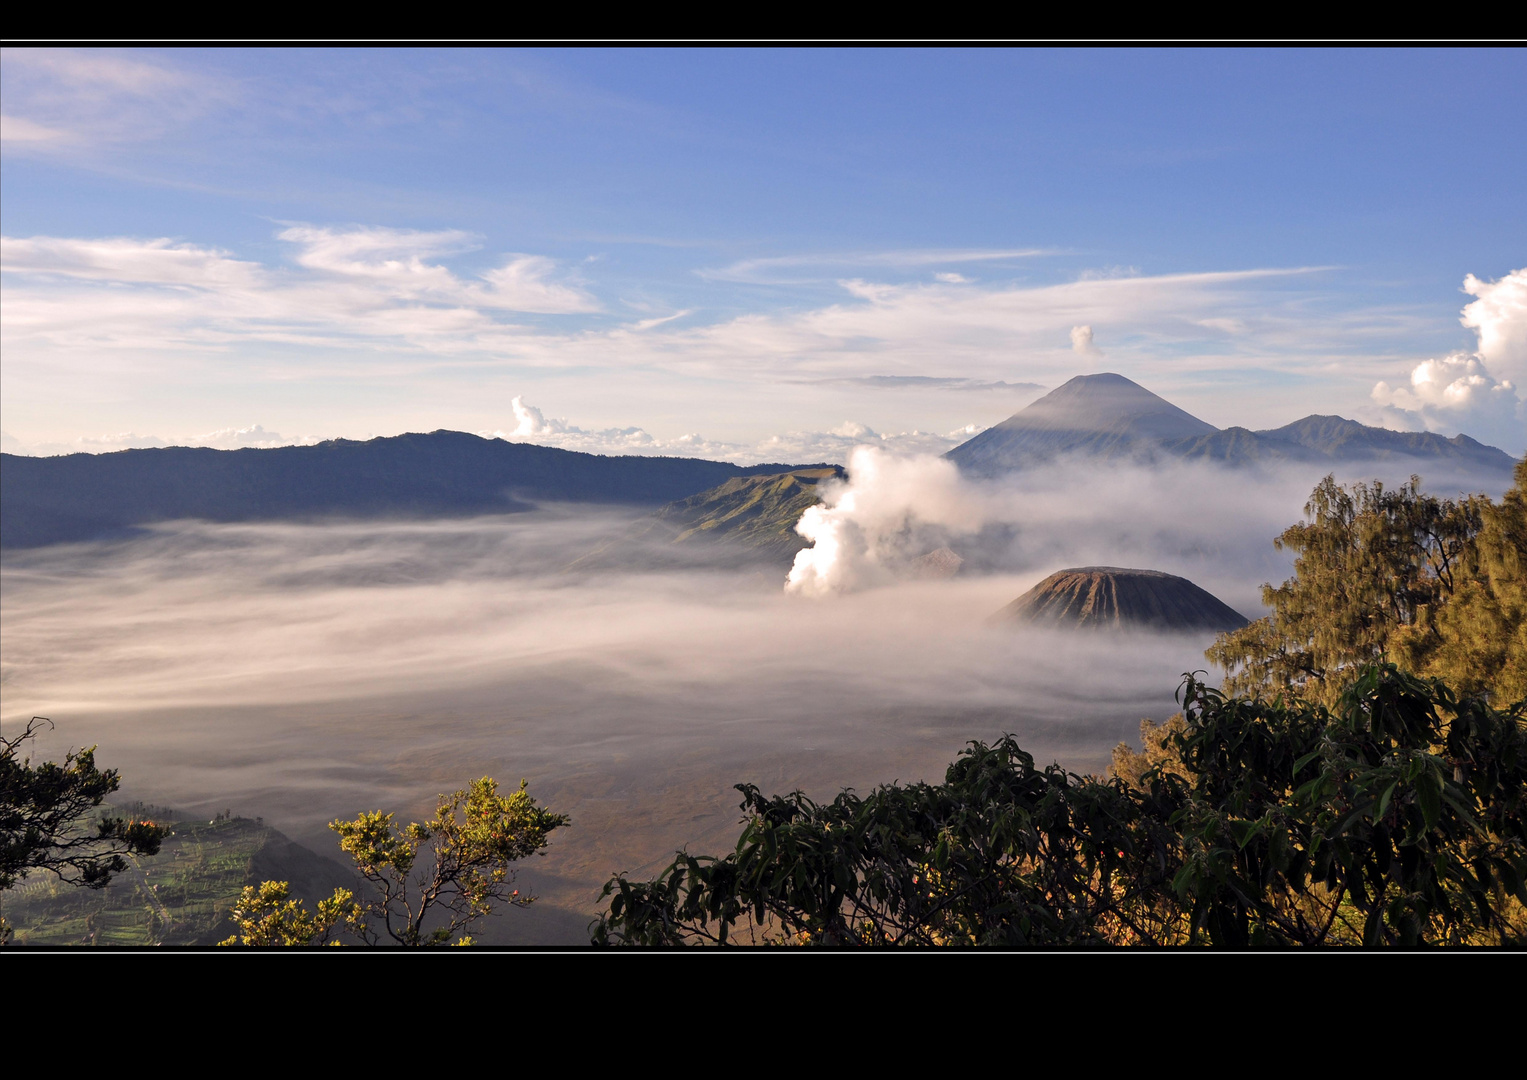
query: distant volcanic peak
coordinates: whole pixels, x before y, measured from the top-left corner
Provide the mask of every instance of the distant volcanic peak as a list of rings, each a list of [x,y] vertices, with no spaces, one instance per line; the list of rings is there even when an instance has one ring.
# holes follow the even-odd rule
[[[1107,373],[1076,377],[1014,415],[978,435],[945,455],[962,469],[976,475],[996,475],[1065,454],[1078,454],[1108,458],[1152,454],[1221,435],[1219,430],[1118,374]]]
[[[1114,373],[1098,373],[1074,378],[1003,422],[998,428],[1085,432],[1105,432],[1158,438],[1185,438],[1213,433],[1218,429],[1126,378]]]
[[[922,579],[939,580],[950,578],[958,574],[964,562],[964,558],[945,545],[914,560],[913,565],[914,576]]]
[[[1248,620],[1188,580],[1159,571],[1110,567],[1081,567],[1056,572],[998,612],[994,620],[1083,627],[1134,627],[1164,630],[1223,632],[1245,626]]]

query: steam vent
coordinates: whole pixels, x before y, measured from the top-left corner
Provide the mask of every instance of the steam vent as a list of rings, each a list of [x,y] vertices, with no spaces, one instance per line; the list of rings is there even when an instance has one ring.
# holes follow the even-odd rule
[[[1108,567],[1083,567],[1063,570],[1051,575],[994,615],[993,622],[1035,623],[1061,626],[1134,628],[1187,631],[1230,631],[1247,625],[1248,620],[1207,592],[1186,579],[1157,571]]]

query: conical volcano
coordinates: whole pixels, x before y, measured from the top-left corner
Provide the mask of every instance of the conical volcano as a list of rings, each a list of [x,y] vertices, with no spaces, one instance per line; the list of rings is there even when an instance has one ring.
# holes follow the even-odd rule
[[[1219,430],[1119,374],[1101,373],[1074,378],[1001,423],[972,438],[945,456],[972,475],[992,475],[1064,453],[1113,456],[1214,434]]]
[[[993,622],[1018,622],[1093,628],[1140,628],[1174,631],[1229,631],[1245,626],[1248,620],[1206,591],[1185,579],[1158,571],[1109,567],[1086,567],[1063,570],[1051,575],[993,616]]]

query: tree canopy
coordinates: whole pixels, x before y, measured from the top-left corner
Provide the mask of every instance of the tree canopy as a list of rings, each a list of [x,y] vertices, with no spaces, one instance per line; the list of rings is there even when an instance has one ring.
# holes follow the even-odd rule
[[[433,818],[399,827],[393,814],[376,811],[329,823],[367,887],[362,896],[340,888],[311,915],[300,901],[288,899],[288,883],[269,881],[245,888],[232,916],[240,932],[221,943],[256,946],[337,944],[336,931],[347,933],[370,945],[389,943],[407,946],[468,945],[473,941],[464,931],[471,923],[490,914],[498,904],[526,907],[535,898],[514,888],[513,863],[545,849],[552,831],[568,824],[568,818],[538,806],[523,779],[518,789],[502,796],[494,779],[483,777],[464,789],[439,797]]]
[[[1205,655],[1228,672],[1223,687],[1232,694],[1293,693],[1331,706],[1360,665],[1393,660],[1406,670],[1443,679],[1462,693],[1486,693],[1505,703],[1527,695],[1527,462],[1516,466],[1514,485],[1499,505],[1480,495],[1454,501],[1424,494],[1417,476],[1394,490],[1378,482],[1341,486],[1329,475],[1315,488],[1305,509],[1308,520],[1289,527],[1273,543],[1296,553],[1294,576],[1279,586],[1263,585],[1263,601],[1273,612],[1242,629],[1220,635]]]
[[[1012,739],[970,745],[938,784],[886,785],[862,798],[849,790],[823,805],[801,794],[770,797],[742,784],[744,823],[736,848],[722,857],[679,854],[669,867],[649,882],[615,876],[604,887],[607,909],[590,930],[599,946],[766,943],[858,946],[908,944],[979,945],[1184,944],[1267,945],[1521,943],[1527,939],[1527,818],[1527,725],[1520,705],[1501,711],[1481,697],[1458,698],[1443,682],[1407,676],[1391,665],[1369,665],[1330,708],[1304,700],[1228,697],[1189,675],[1183,683],[1183,722],[1163,735],[1172,759],[1147,769],[1135,783],[1119,775],[1106,781],[1036,766]]]
[[[95,747],[68,751],[62,764],[50,761],[34,765],[31,756],[21,757],[26,744],[35,738],[41,726],[52,722],[35,716],[15,738],[0,737],[0,890],[9,889],[35,871],[47,871],[65,883],[95,889],[104,888],[114,876],[127,869],[127,855],[154,855],[159,849],[164,830],[153,822],[108,815],[92,819],[92,813],[121,785],[117,769],[100,770],[95,763]],[[0,919],[0,945],[10,940],[10,927]]]

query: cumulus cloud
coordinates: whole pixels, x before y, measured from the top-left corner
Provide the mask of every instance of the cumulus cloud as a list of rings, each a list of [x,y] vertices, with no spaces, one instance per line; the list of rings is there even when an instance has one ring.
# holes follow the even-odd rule
[[[1521,396],[1522,380],[1527,377],[1527,270],[1517,270],[1494,282],[1485,282],[1471,274],[1465,278],[1464,291],[1478,298],[1463,308],[1459,322],[1477,333],[1477,346],[1475,352],[1458,352],[1422,361],[1412,369],[1407,383],[1396,385],[1380,380],[1370,393],[1387,422],[1448,434],[1461,431],[1519,454],[1527,445],[1527,401]]]
[[[1070,334],[1071,348],[1078,355],[1091,358],[1102,355],[1102,350],[1095,345],[1093,331],[1091,325],[1080,325],[1071,327]]]
[[[512,438],[525,438],[541,435],[566,433],[569,429],[565,420],[547,420],[539,408],[525,403],[522,396],[517,396],[512,399],[512,406],[516,421],[516,426],[508,436]]]
[[[714,443],[697,434],[688,434],[669,440],[658,439],[640,427],[611,428],[588,430],[573,424],[564,418],[548,418],[539,407],[526,402],[522,396],[515,396],[511,402],[515,422],[512,428],[476,432],[483,437],[526,442],[589,453],[608,454],[636,454],[711,457],[726,460],[734,459],[744,448],[728,444]]]
[[[1464,291],[1478,298],[1463,308],[1460,320],[1464,326],[1475,330],[1478,335],[1478,353],[1499,376],[1512,380],[1519,388],[1527,383],[1527,267],[1513,271],[1495,282],[1485,282],[1471,274],[1465,278]]]

